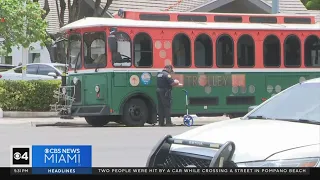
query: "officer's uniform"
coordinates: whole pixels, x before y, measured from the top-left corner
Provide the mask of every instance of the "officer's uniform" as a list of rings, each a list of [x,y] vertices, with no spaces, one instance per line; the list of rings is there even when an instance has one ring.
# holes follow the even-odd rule
[[[172,100],[171,93],[172,87],[171,85],[174,81],[171,76],[170,73],[165,70],[164,70],[158,74],[157,77],[157,90],[158,108],[159,124],[160,126],[164,126],[164,118],[166,118],[166,124],[168,125],[172,125],[171,118],[171,104]],[[172,66],[168,67],[172,70]],[[165,68],[168,68],[167,65]]]

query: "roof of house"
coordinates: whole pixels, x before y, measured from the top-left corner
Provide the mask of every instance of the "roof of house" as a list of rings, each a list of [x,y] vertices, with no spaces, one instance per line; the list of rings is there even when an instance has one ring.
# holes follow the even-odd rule
[[[303,4],[300,0],[279,0],[279,9],[281,13],[286,13],[295,14],[300,12],[304,12],[307,11],[307,10]],[[267,4],[271,6],[273,0],[264,0]]]
[[[220,1],[226,1],[224,0],[160,0],[162,1],[156,0],[135,0],[134,2],[131,0],[113,0],[113,2],[109,9],[110,12],[113,13],[117,12],[120,8],[126,9],[147,10],[163,11],[170,7],[173,7],[169,10],[174,11],[190,11],[206,4],[212,3]],[[300,0],[279,0],[279,9],[281,13],[296,13],[303,12],[307,11],[307,10],[301,2]],[[272,0],[254,0],[256,1],[260,1],[271,7],[272,4]],[[103,3],[107,2],[107,0],[102,0]]]
[[[114,0],[108,10],[111,14],[117,12],[120,8],[127,9],[137,10],[160,11],[168,10],[172,11],[185,12],[192,10],[205,4],[214,2],[219,1],[227,1],[225,0],[160,0],[133,0],[135,1],[129,0]],[[280,0],[279,7],[281,13],[300,14],[307,15],[311,14],[316,16],[316,19],[320,21],[320,12],[314,11],[307,11],[303,4],[302,4],[300,0]],[[48,22],[48,32],[53,33],[58,32],[59,27],[59,23],[57,14],[56,1],[54,0],[49,0],[50,11],[46,18]],[[260,1],[266,4],[271,7],[272,0],[253,0],[256,1]],[[69,22],[68,21],[68,9],[66,9],[65,16],[65,23]],[[103,8],[108,0],[101,0],[101,7]],[[44,5],[44,0],[40,0],[39,2],[42,8]]]
[[[50,6],[50,11],[46,18],[47,22],[48,22],[48,26],[47,30],[48,32],[53,34],[58,32],[59,30],[59,21],[57,13],[56,2],[55,0],[48,0],[49,8]],[[64,14],[65,19],[65,23],[69,22],[68,21],[68,8],[66,8],[65,15]],[[45,0],[39,0],[39,3],[42,8],[44,7],[44,4]],[[60,1],[57,1],[59,6],[60,6]]]
[[[171,11],[188,11],[193,8],[197,7],[211,0],[160,0],[135,0],[134,2],[131,0],[113,0],[113,1],[109,9],[110,12],[113,13],[117,12],[120,8],[126,9],[139,10],[146,10],[150,11],[151,10],[158,11],[162,11],[167,10],[169,7]],[[102,0],[102,2],[107,2],[107,0]]]
[[[320,11],[318,10],[309,10],[305,12],[297,13],[300,15],[310,15],[315,16],[315,22],[320,23]]]

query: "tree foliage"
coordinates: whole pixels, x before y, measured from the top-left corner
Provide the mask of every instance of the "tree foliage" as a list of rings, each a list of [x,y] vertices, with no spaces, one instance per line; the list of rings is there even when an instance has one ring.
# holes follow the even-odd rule
[[[47,27],[47,23],[43,17],[46,15],[45,11],[40,7],[39,3],[34,2],[31,0],[0,0],[0,19],[1,17],[0,26],[0,37],[3,38],[1,42],[1,48],[8,53],[12,51],[11,47],[15,46],[29,48],[32,43],[40,41],[43,45],[50,40],[47,35],[46,29]]]
[[[301,0],[301,1],[305,6],[308,10],[320,10],[320,0]]]

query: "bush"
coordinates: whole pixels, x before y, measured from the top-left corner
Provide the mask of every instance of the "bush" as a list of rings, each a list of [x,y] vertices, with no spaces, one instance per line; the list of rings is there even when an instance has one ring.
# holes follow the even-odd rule
[[[43,80],[27,81],[12,81],[0,80],[0,107],[5,111],[50,111],[50,104],[53,104],[57,102],[57,99],[53,97],[55,90],[58,90],[61,82],[60,80],[49,80],[47,81]]]

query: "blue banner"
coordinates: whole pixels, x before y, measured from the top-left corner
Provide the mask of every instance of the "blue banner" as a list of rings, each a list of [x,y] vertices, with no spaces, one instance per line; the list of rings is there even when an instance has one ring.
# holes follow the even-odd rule
[[[92,167],[92,145],[32,145],[32,168],[47,168],[52,170],[52,169],[56,168],[61,170],[55,172],[62,172],[61,169],[65,169],[70,168],[88,168],[88,169]],[[44,172],[44,169],[38,171]],[[70,170],[63,171],[67,173]],[[53,173],[56,171],[52,171]]]

